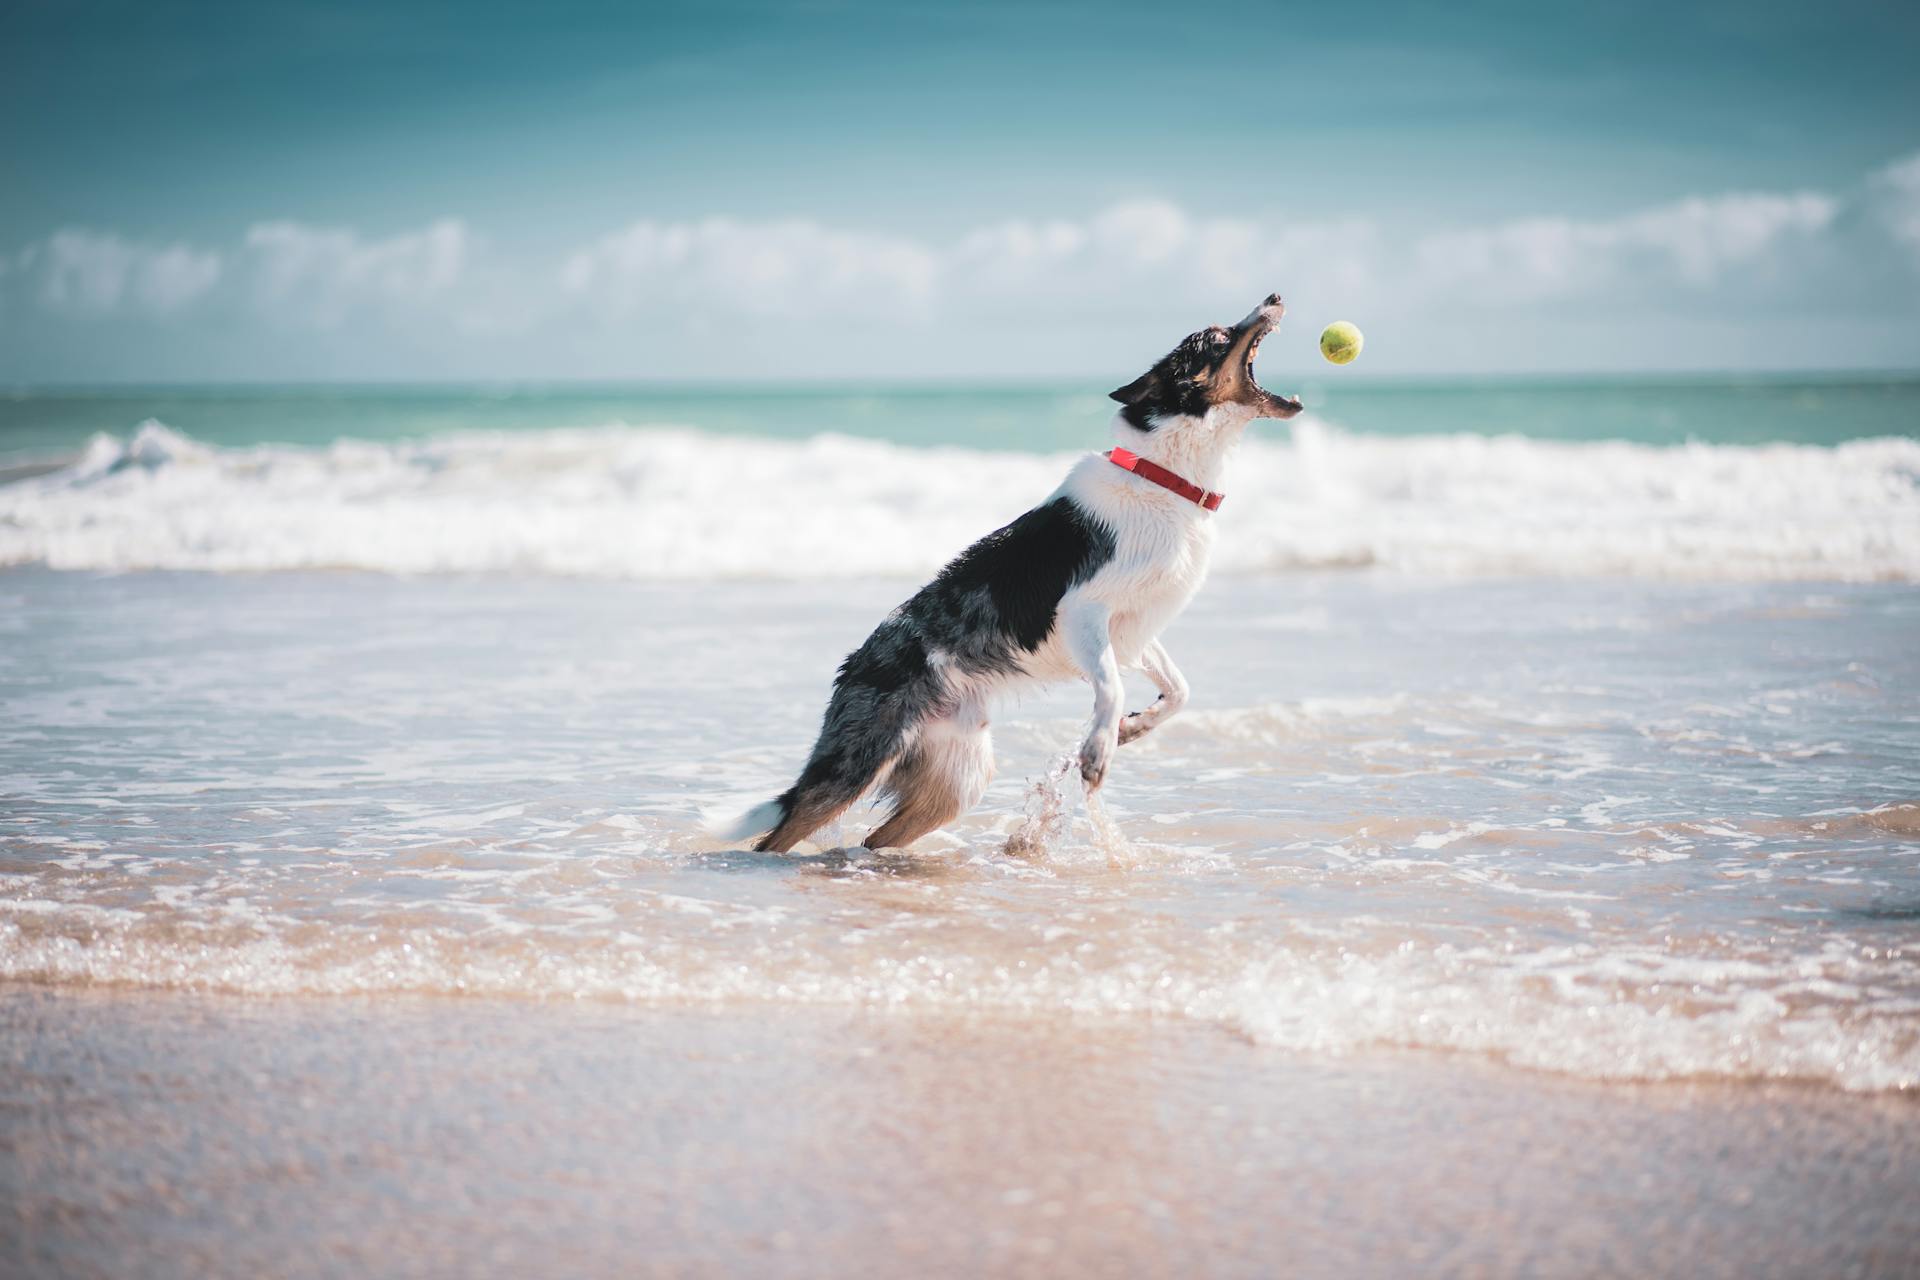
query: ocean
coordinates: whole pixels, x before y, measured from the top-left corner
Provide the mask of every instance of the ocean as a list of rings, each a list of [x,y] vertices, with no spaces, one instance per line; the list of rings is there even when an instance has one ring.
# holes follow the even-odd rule
[[[1,563],[97,571],[354,569],[395,573],[530,573],[632,580],[721,580],[920,576],[1051,489],[1073,455],[1103,445],[1111,404],[1095,389],[884,389],[614,390],[226,388],[24,393],[0,401]],[[1368,567],[1415,574],[1871,581],[1920,580],[1913,479],[1920,454],[1920,379],[1873,381],[1632,381],[1304,387],[1307,416],[1257,427],[1237,462],[1235,499],[1222,511],[1217,570],[1232,575]]]
[[[1894,1273],[1920,1257],[1910,1213],[1920,1131],[1920,380],[1681,380],[1309,387],[1307,416],[1257,427],[1230,474],[1213,579],[1165,637],[1194,687],[1189,710],[1121,755],[1093,800],[1064,767],[1088,714],[1086,690],[1063,687],[999,713],[999,776],[975,811],[908,851],[865,852],[863,810],[790,857],[757,855],[713,839],[707,823],[781,790],[805,755],[837,660],[947,556],[1046,495],[1076,453],[1106,444],[1099,389],[167,389],[15,394],[0,409],[0,1022],[16,1049],[10,1114],[62,1112],[13,1190],[41,1226],[36,1258],[112,1270],[166,1212],[116,1183],[117,1160],[170,1180],[195,1213],[246,1212],[223,1259],[358,1258],[380,1222],[442,1221],[443,1269],[572,1255],[583,1269],[619,1269],[607,1202],[621,1188],[683,1267],[805,1273],[780,1232],[861,1268],[860,1230],[900,1239],[899,1206],[951,1273],[1043,1262],[1033,1240],[1077,1240],[1074,1270],[1227,1256],[1333,1274],[1422,1268],[1457,1220],[1507,1205],[1521,1228],[1465,1238],[1445,1258],[1468,1270],[1536,1273],[1629,1205],[1647,1232],[1609,1232],[1596,1270],[1660,1270],[1682,1246],[1711,1274]],[[756,1211],[752,1178],[713,1152],[740,1114],[788,1178],[870,1162],[899,1171],[899,1205],[837,1203],[829,1180]],[[126,1140],[115,1097],[149,1077],[155,1115],[200,1117],[195,1157]],[[519,1151],[514,1171],[461,1163],[466,1212],[421,1193],[453,1160],[413,1127]],[[1335,1171],[1394,1184],[1336,1241],[1306,1229]],[[383,1183],[363,1184],[337,1134],[358,1123],[392,1135]],[[1447,1159],[1462,1115],[1519,1137],[1494,1160]],[[62,1232],[59,1197],[134,1206],[100,1233]],[[703,1169],[738,1198],[676,1201],[675,1160]],[[253,1146],[262,1127],[303,1134],[306,1165],[283,1168]],[[331,1226],[296,1212],[315,1178],[347,1198]],[[737,1257],[694,1243],[741,1222],[762,1233]],[[956,1196],[976,1215],[964,1239],[933,1225]],[[1188,1251],[1154,1222],[1183,1221],[1217,1248]],[[180,1061],[235,1082],[213,1102]],[[1809,1228],[1757,1233],[1742,1205]],[[996,1140],[1012,1106],[1038,1127]]]
[[[547,386],[182,386],[0,391],[0,460],[73,451],[97,432],[123,435],[141,421],[154,418],[204,443],[226,447],[258,444],[325,445],[342,438],[387,441],[473,431],[513,431],[673,424],[707,433],[794,440],[832,433],[911,446],[954,445],[977,449],[1040,452],[1084,449],[1112,407],[1100,385],[902,386],[873,385],[609,386],[576,383]],[[1920,377],[1908,374],[1907,375],[1679,376],[1446,380],[1283,380],[1313,414],[1352,432],[1395,437],[1462,434],[1572,441],[1617,440],[1642,444],[1832,444],[1920,432]]]

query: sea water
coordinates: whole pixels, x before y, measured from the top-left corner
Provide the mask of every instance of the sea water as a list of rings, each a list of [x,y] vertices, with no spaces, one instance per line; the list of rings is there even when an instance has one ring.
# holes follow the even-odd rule
[[[435,400],[431,428],[372,393],[303,438],[299,412],[245,429],[194,400],[122,394],[118,428],[92,439],[53,409],[0,500],[0,980],[66,990],[103,985],[285,995],[428,993],[681,1007],[862,1009],[887,1018],[975,1011],[1016,1019],[1146,1019],[1331,1059],[1380,1046],[1471,1051],[1529,1067],[1604,1079],[1793,1078],[1868,1092],[1920,1087],[1920,441],[1876,430],[1809,439],[1709,440],[1705,431],[1387,433],[1320,415],[1257,429],[1230,477],[1215,578],[1166,637],[1195,688],[1191,709],[1119,756],[1104,792],[1090,799],[1060,762],[1085,732],[1085,689],[1038,694],[996,716],[1000,776],[975,811],[907,851],[863,852],[864,807],[793,857],[759,856],[708,837],[706,823],[784,788],[806,753],[835,662],[947,555],[1047,493],[1069,461],[1064,438],[984,445],[961,426],[995,421],[1011,392],[948,400],[937,439],[788,424],[770,400],[758,435],[711,420],[577,420],[560,396],[552,425],[465,418],[458,395]],[[1078,434],[1097,445],[1104,414],[1090,398]]]

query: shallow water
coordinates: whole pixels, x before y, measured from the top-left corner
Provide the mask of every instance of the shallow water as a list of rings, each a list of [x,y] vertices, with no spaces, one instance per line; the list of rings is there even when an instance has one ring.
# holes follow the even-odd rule
[[[1216,580],[1168,636],[1196,691],[1192,710],[1122,755],[1095,809],[1048,773],[1079,735],[1086,694],[1066,689],[999,716],[1000,778],[976,811],[906,854],[828,848],[781,859],[726,848],[702,834],[702,817],[763,798],[786,783],[810,739],[833,665],[913,583],[610,584],[550,578],[151,574],[110,577],[20,569],[0,578],[0,978],[60,988],[107,983],[257,993],[440,992],[752,1008],[824,1005],[894,1017],[959,1009],[1020,1018],[1135,1017],[1220,1028],[1256,1043],[1335,1057],[1377,1045],[1472,1050],[1525,1066],[1600,1078],[1794,1077],[1862,1091],[1920,1087],[1920,590],[1905,586],[1490,580],[1436,584],[1383,573]],[[864,816],[836,834],[856,844]]]

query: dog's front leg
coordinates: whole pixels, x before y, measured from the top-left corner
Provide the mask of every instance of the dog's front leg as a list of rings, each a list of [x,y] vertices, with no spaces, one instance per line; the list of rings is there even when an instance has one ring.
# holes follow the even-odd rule
[[[1159,697],[1145,710],[1127,715],[1119,725],[1118,743],[1124,745],[1143,735],[1182,709],[1187,702],[1189,690],[1188,684],[1158,639],[1148,643],[1138,664],[1159,691]]]
[[[1124,693],[1119,670],[1110,642],[1110,610],[1104,605],[1087,600],[1063,608],[1061,619],[1062,636],[1068,655],[1094,688],[1093,724],[1079,754],[1080,772],[1089,789],[1096,789],[1103,783],[1117,740]]]

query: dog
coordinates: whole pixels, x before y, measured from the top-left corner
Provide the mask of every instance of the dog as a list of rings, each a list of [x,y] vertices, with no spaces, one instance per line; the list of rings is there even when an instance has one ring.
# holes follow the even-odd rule
[[[1192,334],[1138,378],[1110,394],[1121,406],[1113,421],[1114,450],[1082,458],[1048,500],[970,546],[884,621],[840,666],[819,735],[796,782],[777,798],[750,811],[727,835],[737,840],[757,836],[756,851],[784,853],[877,786],[893,801],[890,814],[864,841],[868,848],[902,847],[949,822],[978,801],[994,773],[988,710],[995,699],[1025,683],[1085,679],[1094,690],[1092,726],[1078,753],[1079,772],[1090,792],[1103,784],[1117,746],[1136,740],[1179,712],[1190,696],[1187,683],[1157,637],[1198,590],[1208,568],[1220,479],[1229,455],[1252,420],[1291,418],[1302,410],[1298,398],[1272,395],[1256,382],[1252,366],[1261,341],[1280,323],[1285,307],[1275,293],[1233,327],[1213,326]],[[1123,715],[1122,669],[1140,669],[1159,692],[1143,711]]]

